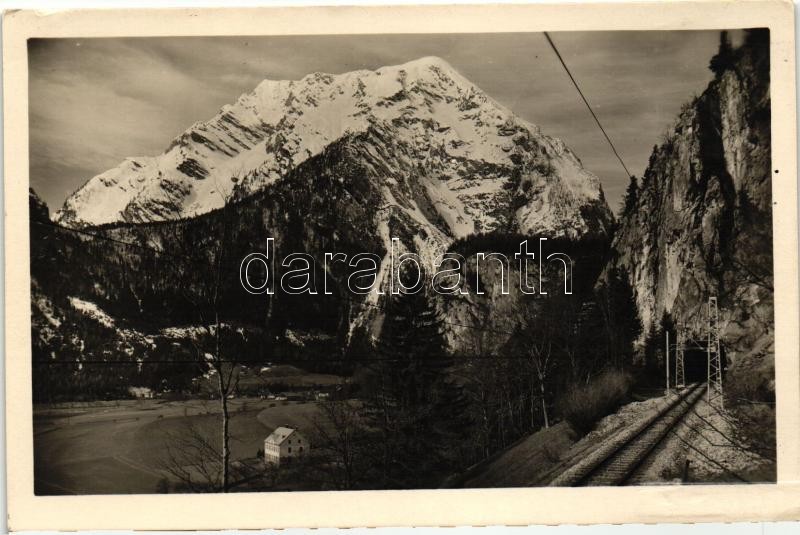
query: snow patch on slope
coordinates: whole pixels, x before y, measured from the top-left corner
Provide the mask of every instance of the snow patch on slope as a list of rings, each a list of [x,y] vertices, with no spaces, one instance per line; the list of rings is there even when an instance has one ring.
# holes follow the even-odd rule
[[[558,214],[535,215],[528,211],[521,214],[523,226],[546,225],[546,231],[563,222],[563,212],[570,212],[569,224],[575,217],[576,207],[601,198],[598,179],[582,169],[576,157],[561,142],[543,135],[536,126],[516,117],[441,59],[427,56],[404,64],[338,74],[312,73],[299,80],[264,81],[208,121],[195,123],[159,156],[126,159],[120,165],[93,178],[69,198],[54,219],[72,226],[173,219],[198,215],[222,206],[227,198],[252,194],[271,184],[342,137],[367,130],[379,124],[391,124],[394,134],[413,148],[413,158],[425,180],[426,189],[453,237],[462,237],[474,232],[491,230],[501,223],[493,208],[508,197],[504,190],[511,168],[520,165],[519,142],[544,147],[560,185],[558,194],[570,200]],[[547,212],[551,209],[542,202],[535,212]]]
[[[99,306],[94,303],[75,297],[69,297],[69,302],[74,309],[82,313],[108,328],[115,328],[115,322],[113,318],[102,310]]]

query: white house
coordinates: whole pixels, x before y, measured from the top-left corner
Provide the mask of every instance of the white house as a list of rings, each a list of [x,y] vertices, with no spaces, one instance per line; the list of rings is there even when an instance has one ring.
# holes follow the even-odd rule
[[[130,386],[128,389],[128,393],[132,396],[136,398],[141,398],[150,399],[154,398],[152,389],[146,387],[142,387]]]
[[[306,454],[312,448],[307,439],[298,430],[288,427],[281,426],[276,429],[264,440],[264,454],[265,462],[278,465],[282,463],[289,463],[294,458],[300,457]]]

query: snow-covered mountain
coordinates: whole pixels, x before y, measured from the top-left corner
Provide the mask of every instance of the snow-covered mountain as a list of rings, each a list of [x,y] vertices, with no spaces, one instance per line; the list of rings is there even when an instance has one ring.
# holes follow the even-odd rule
[[[399,155],[383,150],[380,131],[405,149],[404,159],[418,176],[421,190],[398,198],[397,179],[380,174],[386,204],[398,206],[427,227],[433,223],[449,239],[497,229],[569,237],[606,233],[612,220],[597,177],[583,169],[579,160],[561,141],[542,134],[537,126],[518,118],[439,58],[426,57],[401,65],[334,75],[313,73],[298,81],[265,81],[230,105],[226,105],[211,120],[194,124],[159,156],[128,158],[118,166],[91,179],[67,199],[54,218],[63,225],[78,226],[177,219],[203,214],[221,206],[226,198],[242,198],[284,178],[305,161],[320,154],[334,142],[368,131],[373,145],[364,151],[380,160],[380,167],[397,170]]]

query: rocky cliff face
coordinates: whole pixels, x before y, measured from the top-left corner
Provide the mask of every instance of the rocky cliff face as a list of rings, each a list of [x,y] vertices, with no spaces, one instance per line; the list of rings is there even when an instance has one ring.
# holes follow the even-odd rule
[[[31,221],[50,222],[49,209],[46,204],[32,188],[29,188],[29,216]]]
[[[731,361],[756,352],[770,352],[773,326],[772,253],[769,66],[769,33],[751,30],[742,46],[734,50],[723,47],[711,63],[716,76],[703,93],[685,105],[673,127],[653,151],[649,165],[641,181],[634,206],[623,215],[613,246],[615,257],[613,263],[629,273],[645,332],[668,311],[676,320],[706,322],[705,304],[710,296],[718,296],[723,341]]]
[[[314,73],[298,81],[265,81],[209,121],[193,125],[160,156],[127,159],[119,166],[93,178],[71,196],[54,218],[63,225],[82,226],[121,222],[151,222],[195,216],[220,207],[226,198],[242,199],[292,175],[292,171],[338,141],[362,135],[362,155],[371,165],[385,205],[399,207],[425,228],[427,234],[443,233],[449,239],[498,229],[576,237],[591,233],[605,234],[612,219],[597,178],[584,170],[576,156],[559,140],[543,135],[537,127],[516,117],[439,58],[424,58],[401,65],[335,75]]]

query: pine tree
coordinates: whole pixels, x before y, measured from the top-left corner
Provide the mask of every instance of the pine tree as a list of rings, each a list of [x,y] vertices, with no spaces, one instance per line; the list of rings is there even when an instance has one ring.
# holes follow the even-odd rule
[[[667,332],[669,332],[672,339],[675,339],[676,332],[676,328],[674,320],[669,312],[665,310],[659,323],[659,328],[662,335]]]
[[[666,333],[668,332],[673,343],[676,339],[676,331],[674,321],[668,311],[664,311],[661,318],[658,323],[652,323],[645,340],[644,351],[646,372],[653,378],[658,377],[660,381],[665,372],[664,367],[666,363],[664,346]],[[674,368],[670,373],[674,375]]]
[[[372,370],[372,385],[365,401],[365,413],[375,436],[378,472],[376,482],[382,488],[401,488],[426,486],[434,483],[453,466],[452,452],[467,425],[460,415],[466,413],[459,387],[450,381],[447,372],[453,361],[448,356],[442,328],[442,320],[425,292],[394,295],[388,303]]]
[[[718,76],[722,74],[727,69],[733,65],[734,59],[734,51],[727,31],[721,31],[718,52],[710,61],[708,68]]]
[[[637,177],[632,175],[630,178],[629,184],[626,190],[623,202],[623,215],[628,215],[634,212],[638,202],[639,188]]]
[[[610,270],[606,283],[601,286],[598,297],[603,313],[606,332],[608,339],[609,361],[618,367],[624,367],[633,363],[633,344],[642,332],[642,326],[633,291],[627,273],[616,267]]]
[[[644,346],[644,357],[645,371],[649,376],[654,377],[658,374],[658,358],[663,352],[662,342],[663,334],[659,327],[656,323],[652,323],[647,333]]]

